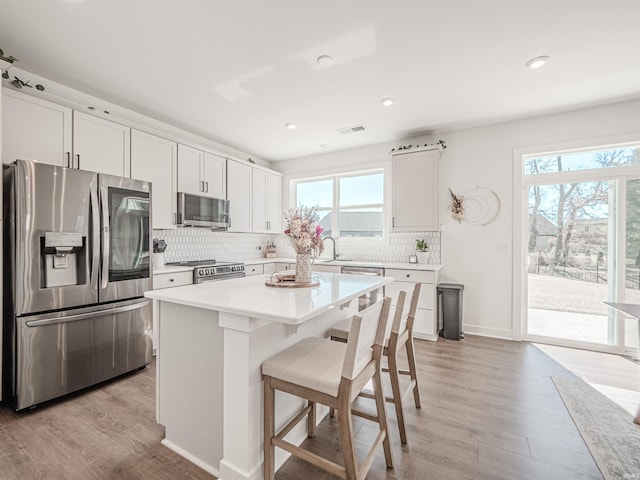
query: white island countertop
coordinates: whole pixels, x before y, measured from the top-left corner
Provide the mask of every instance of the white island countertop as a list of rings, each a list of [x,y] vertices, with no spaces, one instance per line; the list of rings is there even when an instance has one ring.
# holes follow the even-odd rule
[[[318,278],[320,285],[316,287],[292,288],[266,286],[267,277],[259,275],[220,281],[145,292],[145,296],[151,299],[210,310],[269,320],[291,325],[298,325],[334,308],[339,307],[365,293],[391,283],[394,278],[378,276],[362,276],[333,273],[314,273],[314,278]]]

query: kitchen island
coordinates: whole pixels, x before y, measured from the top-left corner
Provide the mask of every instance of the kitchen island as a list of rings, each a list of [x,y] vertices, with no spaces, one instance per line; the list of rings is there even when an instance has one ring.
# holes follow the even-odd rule
[[[165,438],[162,443],[222,480],[262,479],[262,384],[260,367],[264,360],[309,336],[326,337],[330,326],[353,313],[352,300],[392,282],[388,277],[374,277],[329,273],[317,273],[319,286],[310,288],[277,288],[264,285],[266,279],[262,275],[147,292],[146,296],[154,300],[154,309],[158,317],[157,376],[156,409],[157,421],[165,427]],[[300,406],[301,399],[283,395],[277,399],[276,425],[282,425]],[[302,425],[289,434],[292,441],[302,442],[306,436]],[[276,466],[280,466],[287,458],[283,451],[277,451]]]

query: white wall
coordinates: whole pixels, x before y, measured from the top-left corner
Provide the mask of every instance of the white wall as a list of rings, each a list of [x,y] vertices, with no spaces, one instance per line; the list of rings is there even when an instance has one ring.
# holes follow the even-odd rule
[[[457,130],[412,139],[275,163],[273,167],[285,174],[285,181],[292,176],[333,168],[340,169],[360,168],[372,163],[389,160],[388,151],[401,144],[432,143],[441,138],[445,140],[448,147],[442,156],[440,185],[441,197],[441,261],[445,265],[440,281],[464,284],[464,328],[466,332],[509,338],[513,338],[512,300],[514,296],[513,261],[513,187],[514,149],[526,149],[579,142],[599,145],[610,137],[634,132],[640,142],[640,99],[597,107],[524,119],[487,126]],[[463,194],[475,186],[492,188],[499,196],[502,208],[499,217],[492,223],[484,227],[459,224],[451,218],[446,207],[450,202],[448,188]]]

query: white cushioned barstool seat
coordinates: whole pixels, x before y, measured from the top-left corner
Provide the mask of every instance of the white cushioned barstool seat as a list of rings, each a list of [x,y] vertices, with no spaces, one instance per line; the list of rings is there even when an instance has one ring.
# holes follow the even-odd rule
[[[266,360],[262,366],[262,373],[269,376],[334,396],[338,393],[344,357],[346,352],[346,343],[332,342],[317,337],[309,337],[301,341],[284,351]]]

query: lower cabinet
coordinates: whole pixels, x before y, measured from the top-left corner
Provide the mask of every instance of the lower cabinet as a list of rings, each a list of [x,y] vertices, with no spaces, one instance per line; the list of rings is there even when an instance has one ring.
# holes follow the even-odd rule
[[[153,289],[160,289],[193,284],[193,270],[187,270],[189,271],[153,273]],[[156,354],[156,350],[158,343],[158,339],[157,335],[158,329],[158,316],[156,311],[152,308],[153,332],[153,353]]]
[[[411,296],[414,287],[416,283],[421,283],[420,295],[417,308],[414,326],[414,337],[429,340],[436,341],[438,337],[438,327],[436,307],[436,289],[438,272],[434,271],[427,271],[396,269],[385,268],[385,276],[392,277],[395,281],[385,287],[385,296],[392,298],[392,306],[395,308],[399,292],[402,290],[406,291],[407,295],[403,313],[407,314],[410,304]]]
[[[264,270],[265,265],[245,265],[245,272],[246,276],[260,275],[265,273]]]

